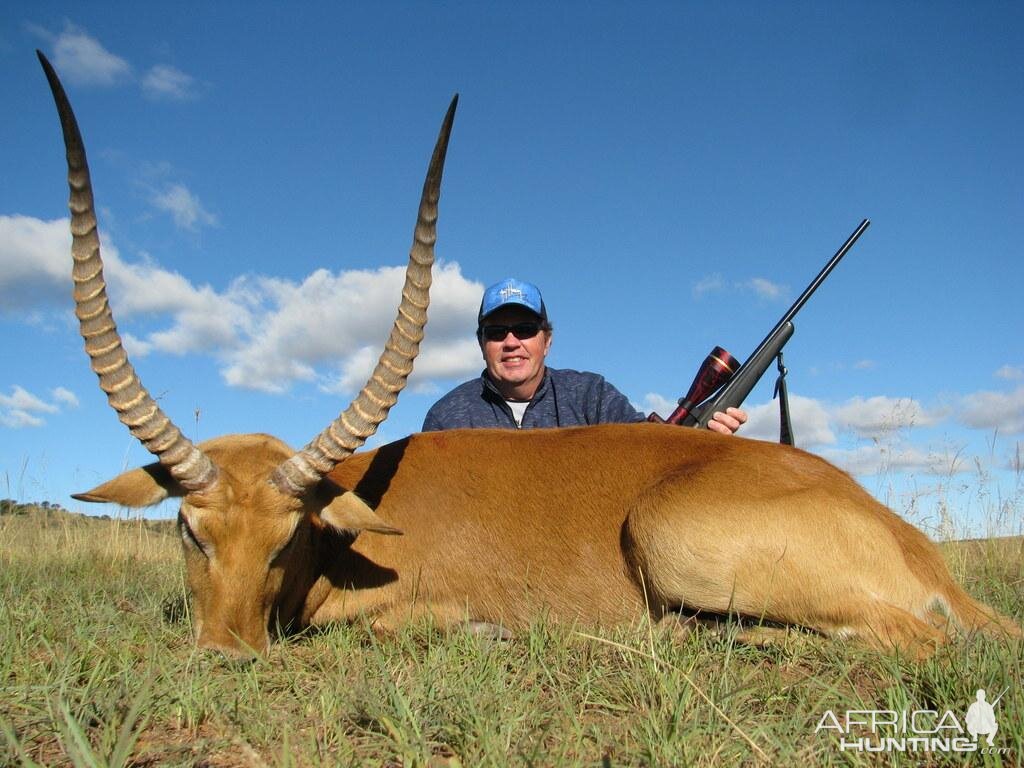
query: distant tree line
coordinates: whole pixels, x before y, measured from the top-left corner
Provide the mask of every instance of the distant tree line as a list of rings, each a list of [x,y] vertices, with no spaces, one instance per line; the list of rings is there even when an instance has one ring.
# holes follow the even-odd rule
[[[83,524],[90,525],[101,524],[105,522],[129,522],[121,518],[113,518],[106,514],[96,515],[73,512],[56,503],[46,501],[38,502],[21,503],[11,499],[1,499],[0,504],[0,517],[20,517],[26,519],[34,518],[45,527],[70,524],[77,525]],[[130,522],[159,533],[176,536],[176,521],[172,519],[149,519],[133,514]]]
[[[61,505],[47,501],[27,503],[20,503],[12,499],[2,499],[0,502],[0,515],[22,515],[31,513],[38,510],[58,512],[68,512]]]

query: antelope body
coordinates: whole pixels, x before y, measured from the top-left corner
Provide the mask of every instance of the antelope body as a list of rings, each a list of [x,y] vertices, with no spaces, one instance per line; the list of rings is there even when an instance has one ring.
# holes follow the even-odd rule
[[[949,626],[1021,634],[1016,623],[969,597],[952,579],[936,548],[924,535],[874,500],[840,469],[797,449],[672,426],[645,424],[528,431],[472,430],[419,434],[363,454],[353,453],[384,419],[410,372],[425,321],[441,173],[456,102],[447,114],[427,173],[403,296],[393,331],[373,377],[349,408],[299,452],[268,435],[228,435],[194,446],[160,410],[129,365],[106,299],[88,168],[74,116],[55,73],[40,53],[61,117],[69,165],[76,306],[87,351],[111,406],[159,462],[127,472],[76,498],[138,507],[181,496],[179,523],[199,645],[231,653],[267,651],[273,626],[301,627],[365,616],[382,631],[427,614],[443,625],[471,622],[519,630],[539,616],[586,625],[633,622],[645,615],[670,618],[677,610],[735,614],[811,628],[836,637],[857,636],[873,646],[925,653],[946,639]]]
[[[936,547],[922,533],[870,497],[854,480],[822,459],[794,448],[663,425],[639,424],[522,431],[466,430],[421,434],[345,459],[300,506],[283,507],[266,478],[292,450],[267,435],[230,435],[199,446],[219,467],[232,467],[228,481],[201,499],[185,494],[180,518],[185,558],[197,613],[199,644],[223,650],[266,649],[274,623],[298,627],[364,618],[383,631],[427,614],[442,626],[477,622],[520,631],[538,617],[584,625],[633,623],[647,614],[656,620],[684,609],[802,625],[836,637],[856,636],[875,647],[925,654],[946,639],[947,617],[965,629],[993,629],[1019,635],[1017,625],[969,597],[952,579]],[[127,473],[79,498],[141,506],[184,493],[157,464]]]

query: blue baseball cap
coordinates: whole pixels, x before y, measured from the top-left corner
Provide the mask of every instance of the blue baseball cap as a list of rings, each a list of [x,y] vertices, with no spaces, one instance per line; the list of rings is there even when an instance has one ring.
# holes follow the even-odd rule
[[[540,291],[535,285],[513,278],[507,278],[488,287],[484,292],[478,316],[478,323],[482,322],[486,317],[504,306],[513,305],[521,306],[538,315],[542,322],[546,323],[548,319],[546,309]]]

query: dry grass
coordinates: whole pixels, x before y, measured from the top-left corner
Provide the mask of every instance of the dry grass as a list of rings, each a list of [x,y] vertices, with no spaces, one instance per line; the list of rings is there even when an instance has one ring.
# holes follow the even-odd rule
[[[913,663],[797,632],[775,648],[761,649],[740,646],[733,637],[698,633],[681,642],[653,634],[644,627],[607,633],[598,639],[540,623],[516,642],[497,643],[459,634],[445,636],[422,624],[382,640],[360,626],[341,626],[275,645],[269,660],[240,666],[193,650],[177,539],[170,524],[135,521],[88,521],[57,515],[0,516],[0,763],[19,765],[249,766],[366,765],[793,765],[945,764],[943,754],[879,757],[840,751],[835,734],[814,731],[826,710],[927,708],[962,713],[978,688],[1008,691],[998,706],[1000,754],[969,756],[980,765],[1018,765],[1024,744],[1024,694],[1020,689],[1023,655],[1019,644],[983,638],[951,644],[926,663]],[[947,548],[952,567],[969,591],[1019,619],[1024,613],[1021,556],[1024,541],[1017,539],[957,543]]]

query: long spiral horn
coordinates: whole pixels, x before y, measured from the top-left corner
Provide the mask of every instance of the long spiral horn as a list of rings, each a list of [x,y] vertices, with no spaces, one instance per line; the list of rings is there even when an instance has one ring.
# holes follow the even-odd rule
[[[74,293],[76,312],[92,369],[99,378],[99,384],[119,418],[184,488],[190,491],[200,491],[210,487],[217,480],[217,470],[212,461],[189,441],[162,411],[143,386],[128,359],[109,306],[103,272],[91,181],[84,146],[74,113],[57,74],[42,52],[36,51],[49,83],[61,123],[66,151],[70,197]]]
[[[271,476],[271,481],[281,492],[296,496],[301,495],[365,442],[385,419],[405,385],[423,337],[434,253],[438,201],[446,151],[458,100],[457,94],[452,100],[442,124],[425,180],[401,300],[395,322],[384,350],[371,377],[351,405],[314,440],[278,467]]]

